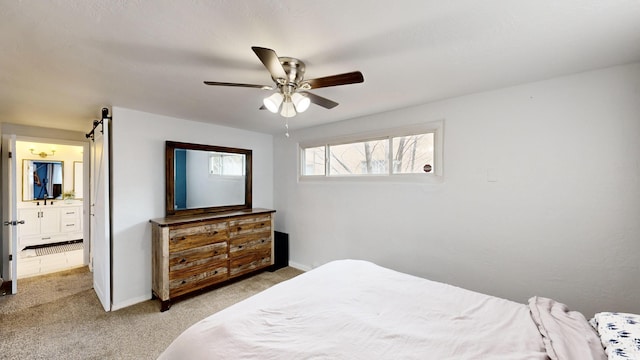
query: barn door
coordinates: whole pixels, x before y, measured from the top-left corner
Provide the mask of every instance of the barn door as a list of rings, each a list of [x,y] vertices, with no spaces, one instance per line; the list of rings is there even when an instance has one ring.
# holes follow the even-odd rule
[[[109,118],[104,118],[93,130],[93,140],[91,146],[91,174],[90,178],[91,198],[90,210],[91,218],[90,232],[94,289],[106,312],[111,310],[111,247],[110,224],[109,179]]]

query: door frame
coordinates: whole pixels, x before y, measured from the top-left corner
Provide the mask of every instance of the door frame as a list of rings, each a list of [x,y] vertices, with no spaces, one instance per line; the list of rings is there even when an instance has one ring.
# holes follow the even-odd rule
[[[15,141],[44,143],[66,145],[83,146],[83,164],[90,164],[90,144],[89,140],[78,140],[77,132],[66,131],[56,129],[38,128],[12,124],[2,124],[2,137],[9,136],[15,137]],[[83,202],[83,212],[82,216],[83,226],[83,239],[86,239],[83,254],[83,262],[86,266],[90,264],[90,216],[89,212],[90,200],[88,191],[84,191]],[[3,260],[7,260],[10,253],[13,257],[12,264],[16,264],[18,255],[15,250],[17,244],[10,245],[11,240],[7,239],[3,236],[1,245],[3,250],[2,252]],[[83,186],[87,187],[90,181],[89,172],[90,166],[83,166]],[[8,202],[9,200],[7,196],[2,196],[1,200],[3,209],[7,206],[11,206]],[[11,275],[16,280],[12,284],[13,289],[12,294],[17,293],[17,273]],[[9,180],[9,175],[3,170],[1,175],[3,184]],[[14,171],[11,179],[17,188],[16,180],[17,176],[16,170]],[[17,205],[17,195],[12,200],[13,206]],[[48,137],[52,132],[61,137]],[[3,275],[5,271],[5,261],[2,261]],[[6,149],[2,148],[2,156],[5,156]],[[4,220],[6,216],[3,212],[2,216]]]
[[[16,136],[4,134],[1,137],[2,145],[1,149],[2,159],[0,166],[2,175],[2,206],[2,222],[7,221],[11,222],[16,221],[17,212],[16,205],[16,159],[15,152]],[[13,294],[17,293],[17,254],[14,253],[17,246],[17,240],[16,225],[3,225],[2,232],[2,250],[0,253],[3,258],[0,262],[2,267],[3,282],[0,289],[2,293],[6,293]]]

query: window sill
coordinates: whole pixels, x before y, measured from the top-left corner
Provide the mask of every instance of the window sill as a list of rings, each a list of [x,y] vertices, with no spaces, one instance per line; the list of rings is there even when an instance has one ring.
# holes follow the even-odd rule
[[[341,176],[298,176],[298,183],[345,183],[354,182],[377,183],[407,183],[430,184],[440,184],[444,183],[443,176],[432,174],[399,174],[395,175],[363,175]]]

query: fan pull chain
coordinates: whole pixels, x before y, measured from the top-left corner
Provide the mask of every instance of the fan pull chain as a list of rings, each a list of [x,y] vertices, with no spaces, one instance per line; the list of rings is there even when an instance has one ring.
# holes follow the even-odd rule
[[[288,120],[289,119],[285,118],[285,125],[286,131],[285,135],[288,139],[290,137],[289,130],[288,132],[289,127]]]

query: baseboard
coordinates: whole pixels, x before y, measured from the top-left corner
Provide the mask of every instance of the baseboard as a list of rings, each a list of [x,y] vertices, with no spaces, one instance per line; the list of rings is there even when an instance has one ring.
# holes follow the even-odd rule
[[[308,266],[292,261],[289,261],[289,266],[295,268],[299,270],[306,271],[304,272],[311,270],[312,268]]]
[[[112,311],[114,311],[128,307],[151,299],[151,294],[147,295],[141,296],[134,298],[128,299],[125,301],[117,303],[112,303],[111,310]]]

